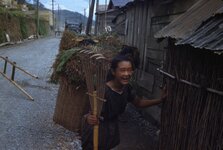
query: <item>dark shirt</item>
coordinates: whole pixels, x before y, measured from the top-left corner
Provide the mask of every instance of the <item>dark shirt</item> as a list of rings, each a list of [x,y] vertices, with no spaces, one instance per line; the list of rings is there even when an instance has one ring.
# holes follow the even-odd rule
[[[120,138],[118,122],[118,116],[124,112],[126,107],[127,103],[133,101],[135,98],[135,94],[130,86],[128,84],[123,90],[122,94],[120,94],[112,90],[110,87],[106,86],[105,97],[106,101],[103,106],[101,114],[102,119],[104,120],[100,120],[99,129],[99,150],[109,150],[113,148],[119,144],[120,142]],[[83,150],[93,150],[93,126],[89,125],[90,124],[85,123],[83,127],[82,136],[82,144]]]

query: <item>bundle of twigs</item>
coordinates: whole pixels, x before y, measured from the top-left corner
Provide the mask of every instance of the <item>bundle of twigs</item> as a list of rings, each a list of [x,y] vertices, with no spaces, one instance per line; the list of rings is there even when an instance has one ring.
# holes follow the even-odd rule
[[[168,75],[167,80],[168,97],[166,102],[164,104],[162,110],[160,142],[160,150],[223,150],[223,96],[221,92],[223,88],[223,56],[215,54],[212,52],[205,50],[196,49],[189,46],[176,46],[170,45],[167,54],[166,75]],[[169,78],[172,76],[173,79]]]
[[[79,52],[82,50],[88,50],[92,55],[100,53],[100,55],[104,55],[109,60],[118,52],[119,48],[109,49],[111,48],[102,45],[106,44],[103,40],[108,38],[78,36],[71,32],[65,31],[61,40],[59,53],[53,66],[53,73],[51,77],[51,81],[56,83],[59,82],[60,86],[58,93],[56,105],[54,115],[54,121],[59,124],[70,130],[74,131],[78,131],[80,129],[81,121],[81,117],[86,114],[89,109],[89,102],[87,94],[86,96],[87,88],[87,83],[88,85],[88,93],[92,95],[97,88],[97,97],[103,98],[104,89],[103,87],[99,88],[99,85],[103,83],[96,82],[96,77],[103,79],[106,73],[103,73],[102,75],[98,74],[104,69],[96,70],[91,75],[95,77],[94,80],[94,84],[93,88],[89,88],[89,82],[86,78],[85,73],[83,69],[85,66],[96,65],[91,68],[99,68],[104,64],[105,59],[100,59],[97,56],[90,58],[90,54],[84,57],[83,61],[81,61],[81,56]],[[119,45],[119,42],[115,44],[116,41],[110,40],[110,45],[113,41],[113,46]],[[85,63],[91,63],[86,65],[82,66],[82,62]],[[102,105],[97,105],[101,107],[96,109],[100,112],[100,110]],[[86,71],[91,71],[90,68]],[[94,88],[94,90],[89,91],[89,90]]]

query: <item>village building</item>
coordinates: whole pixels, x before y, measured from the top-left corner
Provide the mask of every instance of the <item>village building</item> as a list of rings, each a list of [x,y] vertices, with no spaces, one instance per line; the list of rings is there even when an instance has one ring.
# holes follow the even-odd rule
[[[0,5],[7,7],[10,7],[12,4],[12,0],[0,0]]]
[[[180,15],[186,12],[197,0],[190,0],[186,1],[178,0],[158,0],[154,1],[142,0],[110,0],[108,7],[108,10],[103,13],[108,12],[116,10],[117,13],[110,17],[111,21],[107,21],[107,25],[111,23],[112,31],[118,35],[124,44],[131,46],[138,47],[140,54],[140,66],[137,71],[137,82],[140,88],[141,94],[146,97],[151,98],[159,97],[160,93],[160,87],[163,83],[163,77],[157,70],[157,68],[162,68],[166,57],[165,54],[167,46],[168,40],[164,40],[160,43],[154,36],[155,32],[156,33]],[[159,106],[155,106],[144,110],[143,109],[142,113],[155,124],[160,125],[160,110],[161,110]]]
[[[122,13],[122,12],[121,8],[125,6],[127,3],[133,1],[131,0],[111,0],[108,5],[99,5],[98,10],[96,10],[96,24],[97,28],[95,29],[96,31],[96,33],[101,34],[107,32],[111,32],[116,30],[116,26],[113,21],[118,15]]]
[[[17,8],[18,6],[18,4],[16,0],[0,0],[0,6],[3,6],[7,8]]]
[[[174,20],[155,35],[156,38],[163,39],[168,39],[167,57],[164,69],[159,71],[165,75],[169,92],[168,101],[163,108],[162,122],[160,140],[160,149],[182,150],[195,149],[200,149],[204,150],[211,149],[223,149],[222,141],[223,129],[222,130],[223,123],[222,118],[223,114],[222,110],[223,104],[223,51],[223,1],[219,0],[201,0],[196,3],[185,13]]]

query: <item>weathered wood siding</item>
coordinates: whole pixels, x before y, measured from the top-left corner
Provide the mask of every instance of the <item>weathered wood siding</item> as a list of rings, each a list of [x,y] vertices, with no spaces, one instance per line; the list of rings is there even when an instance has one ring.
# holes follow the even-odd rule
[[[106,13],[106,17],[105,16],[105,12],[101,12],[96,14],[98,18],[96,19],[98,19],[97,22],[97,29],[96,29],[98,34],[104,33],[105,31],[105,26],[110,26],[113,32],[115,28],[115,24],[111,22],[114,20],[112,19],[116,19],[115,18],[120,12],[120,10],[111,10]],[[105,20],[106,19],[106,22]]]
[[[141,62],[139,74],[138,79],[139,84],[146,90],[146,97],[157,97],[159,94],[159,87],[162,83],[162,77],[156,70],[157,68],[162,67],[163,61],[165,58],[164,53],[165,55],[165,47],[168,45],[166,40],[159,42],[154,38],[154,34],[160,30],[174,19],[179,15],[185,12],[196,0],[190,0],[185,3],[185,1],[179,0],[174,1],[172,0],[155,0],[153,1],[144,1],[138,2],[133,5],[128,7],[125,13],[119,15],[116,20],[116,25],[115,30],[120,36],[125,43],[125,44],[137,47],[140,51],[140,56]]]

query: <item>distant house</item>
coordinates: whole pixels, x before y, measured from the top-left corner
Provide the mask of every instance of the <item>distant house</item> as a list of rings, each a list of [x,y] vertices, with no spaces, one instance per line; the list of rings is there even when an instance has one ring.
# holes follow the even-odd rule
[[[161,40],[164,39],[168,39],[167,48],[166,65],[162,72],[165,76],[167,81],[167,85],[170,94],[164,106],[162,118],[162,123],[160,135],[160,149],[183,150],[193,149],[212,150],[223,149],[223,119],[222,121],[223,113],[223,60],[223,0],[201,0],[196,3],[185,13],[174,20],[155,35],[155,37]]]
[[[95,29],[97,34],[100,34],[106,32],[106,31],[105,27],[110,26],[112,26],[111,21],[113,19],[109,19],[111,18],[111,11],[108,11],[107,9],[107,5],[99,5],[98,10],[96,10],[96,22],[95,22],[96,24]]]
[[[0,0],[0,5],[8,7],[11,7],[12,3],[13,0]]]
[[[100,5],[98,10],[96,12],[97,19],[96,24],[97,24],[97,28],[96,30],[98,34],[103,33],[107,30],[115,31],[116,26],[113,22],[113,21],[117,16],[118,15],[122,13],[122,10],[120,8],[126,5],[127,3],[133,1],[131,0],[111,0],[108,6],[102,5]],[[105,28],[108,27],[109,25],[109,28]]]

